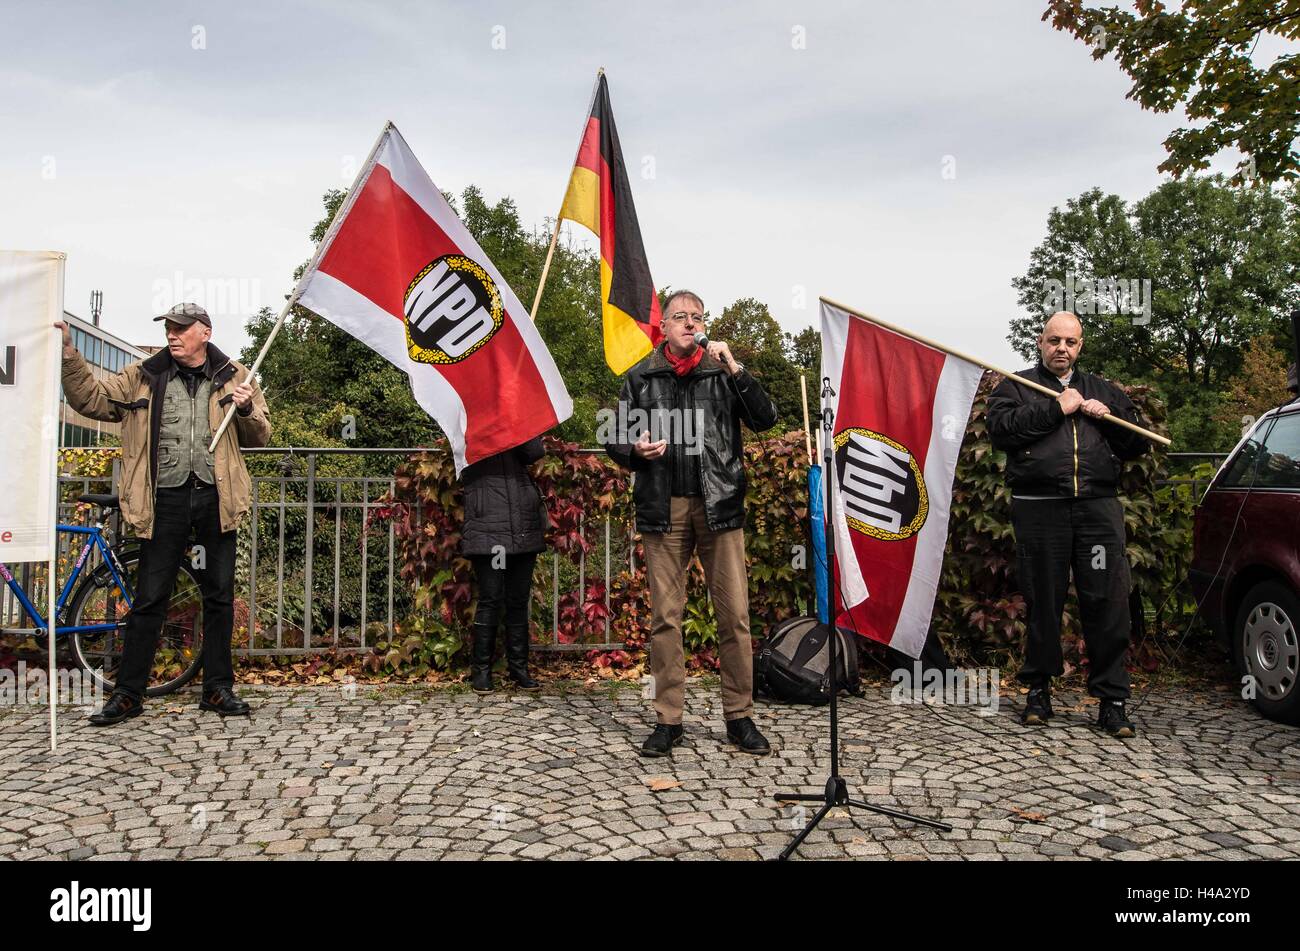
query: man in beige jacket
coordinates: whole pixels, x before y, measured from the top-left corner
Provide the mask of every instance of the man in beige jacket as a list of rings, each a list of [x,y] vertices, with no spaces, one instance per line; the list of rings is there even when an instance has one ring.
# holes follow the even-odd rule
[[[63,322],[63,391],[70,406],[89,418],[122,423],[122,473],[119,490],[121,514],[142,543],[134,603],[126,623],[124,652],[111,697],[89,720],[96,725],[113,724],[140,715],[161,628],[181,563],[193,543],[203,548],[202,569],[196,570],[203,596],[203,688],[200,707],[224,715],[248,715],[250,706],[235,695],[231,652],[237,524],[251,503],[251,482],[239,448],[264,446],[271,436],[267,405],[258,385],[246,368],[209,343],[213,328],[208,313],[196,304],[180,304],[155,320],[164,321],[168,347],[112,376],[96,380]],[[236,407],[235,417],[212,453],[207,450],[231,403]]]

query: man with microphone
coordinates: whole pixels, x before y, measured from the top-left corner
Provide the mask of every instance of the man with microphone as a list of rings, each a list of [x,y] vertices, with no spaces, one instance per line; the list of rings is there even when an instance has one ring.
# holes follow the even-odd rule
[[[650,655],[657,726],[640,749],[644,756],[664,756],[682,742],[685,674],[682,628],[689,563],[698,552],[717,616],[724,717],[728,742],[750,755],[767,755],[771,748],[752,721],[752,655],[743,528],[745,487],[741,422],[757,433],[775,425],[777,410],[755,378],[734,359],[727,344],[707,340],[702,299],[690,290],[677,290],[665,301],[663,325],[665,340],[627,373],[621,392],[619,419],[629,419],[649,413],[651,431],[622,431],[605,444],[611,458],[634,473],[634,499],[637,529],[643,537],[652,610]]]

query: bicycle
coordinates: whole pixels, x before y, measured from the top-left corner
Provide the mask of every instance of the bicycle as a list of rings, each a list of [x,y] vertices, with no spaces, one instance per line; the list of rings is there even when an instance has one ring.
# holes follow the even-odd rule
[[[140,557],[140,546],[123,540],[118,496],[114,495],[84,494],[77,501],[97,506],[102,513],[92,526],[57,524],[58,534],[85,535],[86,540],[56,601],[55,637],[70,639],[75,663],[110,694],[121,661],[126,621],[132,607]],[[200,670],[202,658],[202,597],[200,584],[191,565],[182,561],[165,617],[146,694],[152,697],[170,694],[191,681]],[[5,564],[0,561],[0,576],[35,623],[36,630],[43,632],[49,628],[43,616]],[[105,536],[103,512],[115,511],[112,543]],[[99,553],[99,563],[77,584],[93,552]]]

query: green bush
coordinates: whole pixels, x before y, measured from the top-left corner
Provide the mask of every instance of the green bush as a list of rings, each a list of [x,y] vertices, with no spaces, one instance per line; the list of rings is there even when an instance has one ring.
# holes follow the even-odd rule
[[[987,373],[974,403],[956,473],[945,563],[932,622],[950,655],[960,661],[1016,666],[1024,630],[1024,601],[1017,587],[1004,454],[990,446],[986,428],[987,396],[1001,378]],[[403,631],[437,646],[427,661],[436,667],[451,663],[472,621],[475,598],[468,561],[460,557],[461,493],[448,452],[423,453],[398,469],[395,496],[386,502],[385,517],[394,520],[401,578],[420,589],[416,614],[402,624]],[[781,620],[813,610],[812,566],[819,553],[810,550],[807,486],[808,457],[801,431],[747,443],[746,545],[752,634],[759,638]],[[593,550],[593,531],[581,532],[582,515],[592,527],[608,515],[620,526],[633,518],[629,476],[602,455],[547,437],[547,456],[533,468],[552,520],[547,549],[559,552],[565,584],[559,605],[561,643],[595,643],[604,639],[605,590],[602,576],[575,593],[579,557]],[[1190,559],[1192,519],[1196,500],[1189,485],[1161,485],[1169,476],[1165,451],[1157,448],[1126,466],[1120,483],[1134,583],[1149,611],[1157,611],[1157,627],[1176,627],[1190,616],[1192,606],[1182,583]],[[626,544],[610,586],[610,637],[633,650],[645,648],[650,614],[642,547],[635,542],[636,572],[626,570]],[[692,667],[716,668],[716,621],[697,558],[690,566],[683,629]],[[1144,386],[1126,391],[1157,432],[1165,425],[1165,406]],[[1063,624],[1068,656],[1078,662],[1079,630],[1075,608],[1070,604]],[[550,560],[543,557],[533,595],[540,606],[550,582]]]

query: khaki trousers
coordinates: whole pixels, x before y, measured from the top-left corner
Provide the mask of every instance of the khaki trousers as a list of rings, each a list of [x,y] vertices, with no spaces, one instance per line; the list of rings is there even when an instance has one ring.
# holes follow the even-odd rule
[[[652,611],[650,657],[654,688],[654,705],[658,723],[681,725],[684,705],[685,667],[682,632],[688,565],[698,551],[717,618],[724,719],[731,720],[752,716],[752,654],[743,528],[716,532],[709,530],[701,497],[672,497],[669,532],[643,534]]]

